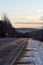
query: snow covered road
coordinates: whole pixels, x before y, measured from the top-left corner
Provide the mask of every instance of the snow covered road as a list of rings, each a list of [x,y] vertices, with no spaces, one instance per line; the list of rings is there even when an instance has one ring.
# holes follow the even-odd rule
[[[43,45],[42,47],[43,43],[42,42],[35,40],[34,40],[30,38],[28,41],[27,49],[31,49],[30,50],[32,49],[33,51],[29,53],[32,55],[34,55],[34,60],[36,64],[37,65],[43,65]],[[31,57],[31,59],[32,59],[32,58]]]

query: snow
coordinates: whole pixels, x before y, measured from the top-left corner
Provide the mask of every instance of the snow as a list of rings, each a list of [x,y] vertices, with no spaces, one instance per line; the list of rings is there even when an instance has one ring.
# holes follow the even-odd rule
[[[43,45],[42,47],[43,43],[42,42],[35,40],[30,39],[29,38],[28,43],[27,49],[31,48],[31,49],[35,50],[34,52],[33,50],[33,55],[35,55],[35,59],[40,63],[37,65],[43,65]],[[38,51],[36,51],[36,50],[37,50]]]

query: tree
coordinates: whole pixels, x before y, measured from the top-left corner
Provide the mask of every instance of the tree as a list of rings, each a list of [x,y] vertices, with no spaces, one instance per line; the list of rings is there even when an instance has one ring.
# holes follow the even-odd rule
[[[3,22],[3,30],[5,34],[5,35],[9,37],[11,32],[10,33],[12,26],[10,20],[5,13],[2,18]]]
[[[3,14],[2,19],[4,22],[5,23],[9,26],[11,27],[12,26],[10,20],[6,14],[4,12],[4,16]]]
[[[5,13],[2,17],[2,20],[0,20],[0,37],[15,37],[16,32],[15,29],[16,28],[13,28],[9,18],[8,18],[6,14]]]

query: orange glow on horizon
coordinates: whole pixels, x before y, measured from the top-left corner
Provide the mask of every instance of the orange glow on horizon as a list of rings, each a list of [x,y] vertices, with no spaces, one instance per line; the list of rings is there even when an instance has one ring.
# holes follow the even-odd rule
[[[18,28],[35,28],[42,27],[42,24],[13,24],[13,27]]]

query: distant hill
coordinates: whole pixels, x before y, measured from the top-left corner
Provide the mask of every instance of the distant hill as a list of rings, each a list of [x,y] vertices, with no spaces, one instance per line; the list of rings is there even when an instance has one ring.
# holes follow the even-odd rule
[[[16,28],[16,31],[24,33],[29,32],[36,31],[38,29],[34,28]]]

